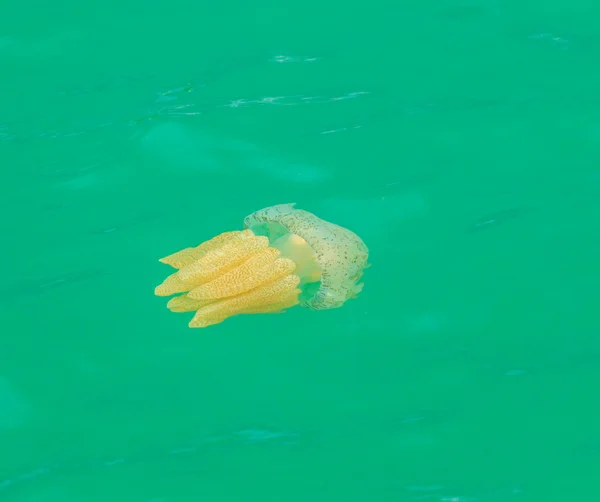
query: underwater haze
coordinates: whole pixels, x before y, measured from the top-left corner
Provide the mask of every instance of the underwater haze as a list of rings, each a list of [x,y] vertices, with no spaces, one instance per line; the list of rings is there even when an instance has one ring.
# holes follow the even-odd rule
[[[586,502],[600,499],[600,327],[598,301],[600,277],[600,3],[590,0],[376,0],[372,2],[145,0],[98,2],[4,0],[0,5],[0,254],[3,266],[0,301],[0,502]],[[322,310],[295,307],[276,315],[239,315],[202,330],[187,327],[193,313],[171,313],[153,291],[172,271],[158,259],[227,231],[242,229],[245,216],[265,207],[289,203],[357,233],[370,250],[363,291],[338,309]]]

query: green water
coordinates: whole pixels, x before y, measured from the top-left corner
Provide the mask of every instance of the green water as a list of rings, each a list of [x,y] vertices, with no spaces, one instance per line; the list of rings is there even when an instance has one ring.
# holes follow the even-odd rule
[[[600,155],[600,3],[589,1],[448,0],[353,3],[130,1],[103,3],[5,0],[0,6],[0,185],[2,282],[0,290],[0,500],[31,502],[259,502],[446,502],[595,501],[599,497],[600,439],[598,395],[600,347],[598,314]],[[170,313],[153,291],[169,272],[157,259],[242,225],[244,216],[264,207],[288,201],[361,235],[371,252],[363,293],[340,309],[319,312],[297,307],[281,315],[238,316],[206,330],[188,329],[190,315]]]

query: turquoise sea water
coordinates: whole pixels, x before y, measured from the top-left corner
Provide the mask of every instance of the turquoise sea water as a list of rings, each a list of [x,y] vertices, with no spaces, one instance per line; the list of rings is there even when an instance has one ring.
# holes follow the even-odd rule
[[[0,500],[31,502],[230,502],[447,502],[594,501],[599,497],[600,437],[598,397],[600,345],[598,316],[600,158],[600,4],[589,1],[448,0],[354,3],[135,1],[91,3],[4,0],[0,5],[0,230],[3,269],[0,296]],[[371,250],[363,293],[340,309],[320,312],[296,307],[281,315],[238,316],[202,331],[186,327],[191,315],[170,313],[152,291],[170,271],[158,258],[241,226],[245,216],[263,207],[289,202],[358,233]]]

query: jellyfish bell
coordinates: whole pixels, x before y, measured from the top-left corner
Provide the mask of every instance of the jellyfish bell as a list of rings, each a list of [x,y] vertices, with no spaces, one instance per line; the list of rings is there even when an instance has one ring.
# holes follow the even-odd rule
[[[293,204],[281,204],[256,211],[245,218],[243,230],[225,232],[193,248],[186,248],[159,260],[178,270],[165,279],[155,290],[157,297],[182,293],[168,301],[167,307],[174,312],[196,312],[189,327],[205,327],[219,323],[234,315],[281,312],[296,305],[316,310],[338,308],[361,291],[363,285],[359,282],[367,265],[368,249],[360,238],[349,230],[321,219],[307,211],[295,209]]]

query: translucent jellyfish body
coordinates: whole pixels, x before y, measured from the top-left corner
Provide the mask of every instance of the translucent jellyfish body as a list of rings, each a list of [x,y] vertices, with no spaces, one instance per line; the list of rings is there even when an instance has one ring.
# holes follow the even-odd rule
[[[241,314],[255,314],[280,312],[297,305],[316,310],[338,308],[361,291],[363,284],[359,282],[367,265],[368,249],[361,239],[349,230],[321,219],[307,211],[295,209],[293,204],[282,204],[256,211],[244,219],[244,230],[225,232],[195,247],[182,250],[159,260],[177,270],[155,289],[156,296],[167,296],[182,293],[168,301],[167,307],[174,312],[196,312],[189,327],[205,327],[220,323],[229,317]]]

